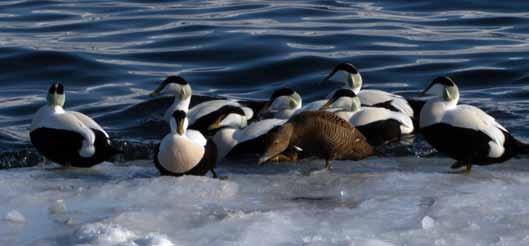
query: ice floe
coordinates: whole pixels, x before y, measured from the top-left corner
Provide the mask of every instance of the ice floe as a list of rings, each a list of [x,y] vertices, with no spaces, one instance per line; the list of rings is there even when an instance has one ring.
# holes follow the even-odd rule
[[[182,245],[409,245],[529,245],[529,169],[526,159],[516,159],[503,164],[487,167],[475,167],[470,176],[449,173],[450,160],[443,158],[412,158],[404,157],[390,159],[374,158],[357,162],[335,162],[332,172],[320,171],[324,163],[320,160],[306,161],[297,165],[272,165],[258,167],[253,163],[230,163],[222,165],[218,174],[229,176],[227,180],[188,176],[178,178],[160,177],[149,161],[138,161],[123,165],[103,164],[91,169],[67,169],[51,167],[40,167],[0,170],[0,214],[4,215],[4,223],[0,223],[0,245],[157,245],[161,246]]]

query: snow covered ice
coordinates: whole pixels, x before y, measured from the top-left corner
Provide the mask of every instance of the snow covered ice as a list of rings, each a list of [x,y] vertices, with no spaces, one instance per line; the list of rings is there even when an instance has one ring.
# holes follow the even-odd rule
[[[6,221],[14,223],[24,223],[25,221],[25,217],[19,212],[15,210],[11,210],[13,211],[10,211],[6,214],[5,219]]]
[[[313,171],[323,167],[323,160],[306,161],[298,165],[272,165],[258,167],[254,164],[226,164],[219,168],[219,174],[229,176],[227,180],[188,176],[178,178],[160,177],[149,161],[139,161],[121,165],[106,163],[91,169],[35,168],[0,170],[0,215],[4,216],[0,224],[0,245],[213,245],[472,245],[529,245],[529,169],[526,159],[516,159],[503,164],[486,167],[474,167],[471,176],[447,173],[452,160],[441,158],[415,159],[406,157],[388,159],[374,158],[357,162],[335,162],[333,172]],[[22,216],[24,223],[11,223],[9,218],[13,218],[14,211]]]

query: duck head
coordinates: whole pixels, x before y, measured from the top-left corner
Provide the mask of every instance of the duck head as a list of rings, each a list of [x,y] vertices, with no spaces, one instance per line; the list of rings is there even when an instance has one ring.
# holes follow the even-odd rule
[[[460,97],[460,93],[457,85],[454,80],[447,76],[443,77],[437,77],[423,90],[422,95],[432,95],[441,96],[446,101],[455,102],[457,103]]]
[[[321,83],[326,82],[338,73],[343,75],[340,77],[336,78],[336,80],[344,83],[346,88],[350,88],[357,94],[359,93],[362,87],[363,83],[362,77],[357,68],[353,65],[349,63],[342,63],[335,66],[333,70],[321,81]]]
[[[240,107],[229,105],[227,105],[220,108],[217,112],[218,115],[215,120],[208,128],[209,131],[213,131],[224,128],[230,128],[239,129],[243,128],[247,126],[247,118],[245,112]]]
[[[47,97],[47,101],[49,105],[54,106],[58,106],[63,107],[65,103],[65,93],[63,85],[61,83],[55,82],[50,86]]]
[[[291,123],[287,123],[277,129],[273,130],[270,134],[270,139],[266,146],[263,154],[258,161],[258,164],[261,165],[284,152],[290,145],[291,139],[293,135],[294,131],[294,125]]]
[[[180,76],[168,76],[165,80],[161,82],[157,89],[150,93],[150,96],[158,96],[161,94],[171,94],[177,97],[181,100],[185,100],[191,97],[192,93],[192,90],[189,84],[185,79]]]
[[[347,89],[343,88],[335,91],[331,97],[319,110],[325,110],[330,108],[334,108],[340,111],[346,111],[355,112],[361,109],[361,103],[359,98],[351,89]]]
[[[300,109],[302,105],[302,99],[300,95],[295,91],[289,88],[281,88],[276,90],[275,90],[263,108],[259,113],[259,117],[266,113],[271,112],[276,112],[285,110]]]

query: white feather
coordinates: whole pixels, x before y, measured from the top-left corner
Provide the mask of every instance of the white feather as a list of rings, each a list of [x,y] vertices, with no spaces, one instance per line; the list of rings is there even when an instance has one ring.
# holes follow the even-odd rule
[[[71,113],[72,114],[76,117],[88,127],[92,129],[94,129],[103,132],[106,137],[108,138],[109,136],[107,132],[96,122],[93,119],[86,115],[82,113],[73,111],[67,111],[67,113]]]
[[[246,116],[234,113],[230,113],[221,121],[219,125],[223,127],[238,128],[243,128],[247,126],[247,123]]]
[[[371,106],[389,101],[391,101],[391,105],[396,108],[400,112],[405,114],[408,116],[413,117],[413,110],[409,104],[406,99],[399,95],[394,94],[379,90],[372,90],[366,89],[359,91],[358,95],[363,105]]]
[[[253,114],[254,114],[252,109],[248,107],[242,106],[241,107],[245,114],[247,120],[249,120],[253,118]]]

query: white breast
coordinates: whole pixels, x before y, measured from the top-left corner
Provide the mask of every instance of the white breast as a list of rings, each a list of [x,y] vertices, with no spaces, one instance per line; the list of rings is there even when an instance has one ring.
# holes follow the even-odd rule
[[[183,173],[189,171],[199,163],[203,157],[205,153],[205,148],[200,145],[195,143],[185,136],[181,136],[177,134],[172,133],[164,137],[161,142],[158,154],[157,155],[160,165],[161,165],[168,170],[175,173]]]
[[[187,138],[196,144],[205,147],[207,143],[207,139],[198,131],[196,130],[188,129],[187,131],[186,129],[186,134]]]
[[[391,101],[391,105],[396,108],[400,112],[405,114],[410,117],[413,117],[413,110],[409,104],[406,99],[399,95],[394,94],[379,90],[372,90],[367,89],[359,91],[358,95],[363,105],[367,105],[370,106],[389,101]]]

